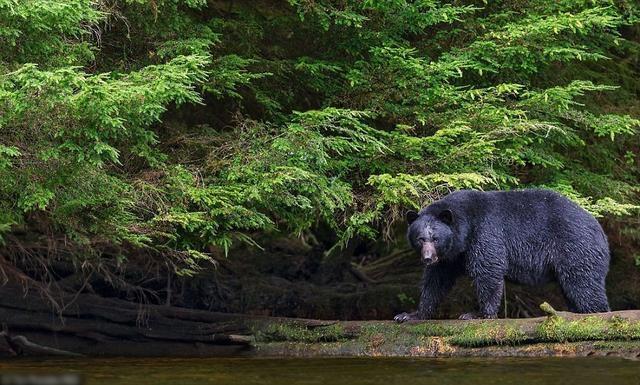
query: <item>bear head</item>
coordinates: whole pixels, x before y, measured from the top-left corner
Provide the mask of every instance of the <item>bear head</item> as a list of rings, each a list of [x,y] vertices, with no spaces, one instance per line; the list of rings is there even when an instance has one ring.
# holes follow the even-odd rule
[[[445,259],[450,256],[453,248],[454,238],[453,225],[454,217],[452,211],[444,208],[436,213],[418,213],[411,211],[407,213],[407,221],[409,225],[407,234],[409,243],[417,252],[420,255],[422,263],[426,266],[435,264],[440,260]]]

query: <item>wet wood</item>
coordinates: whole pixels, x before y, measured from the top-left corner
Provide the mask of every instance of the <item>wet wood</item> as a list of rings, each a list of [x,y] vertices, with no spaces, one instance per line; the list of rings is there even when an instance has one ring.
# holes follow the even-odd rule
[[[287,321],[281,318],[210,312],[162,305],[143,305],[116,299],[105,298],[90,294],[66,295],[44,298],[34,291],[26,291],[16,286],[5,286],[0,289],[0,323],[4,328],[6,337],[21,343],[25,348],[17,352],[9,346],[0,344],[0,355],[11,356],[18,354],[29,355],[46,355],[46,350],[38,350],[36,346],[85,355],[147,355],[190,356],[226,354],[237,354],[251,347],[254,331],[269,324]],[[332,323],[329,321],[294,319],[294,323],[311,327]]]

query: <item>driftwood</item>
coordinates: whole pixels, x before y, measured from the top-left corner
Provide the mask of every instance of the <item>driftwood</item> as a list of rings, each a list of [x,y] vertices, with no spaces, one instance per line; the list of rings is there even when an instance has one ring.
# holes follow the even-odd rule
[[[619,354],[636,357],[640,352],[640,311],[624,311],[587,315],[550,311],[549,317],[466,321],[452,320],[438,320],[414,322],[399,325],[391,321],[336,321],[284,318],[210,312],[162,305],[141,305],[117,299],[104,298],[89,293],[57,297],[57,310],[50,300],[16,286],[0,287],[0,322],[4,330],[0,335],[0,355],[9,356],[21,355],[151,356],[272,355],[283,356],[374,355],[442,356],[475,355]],[[558,325],[571,330],[571,321],[601,319],[605,324],[595,325],[604,337],[593,333],[575,336],[559,334],[560,340],[546,340],[541,335],[541,326],[557,327],[549,321],[562,320]],[[604,345],[601,340],[612,337],[619,345]]]
[[[84,355],[67,351],[53,348],[36,344],[30,341],[24,336],[20,335],[16,336],[11,336],[6,332],[0,332],[0,338],[4,339],[5,344],[4,345],[7,352],[12,356],[26,355],[47,356],[81,357]]]
[[[52,305],[51,299],[41,297],[34,291],[25,292],[21,287],[5,286],[0,288],[0,323],[4,329],[2,336],[6,342],[12,341],[15,345],[4,343],[5,351],[0,337],[0,355],[12,355],[19,354],[14,347],[22,344],[22,355],[42,355],[50,348],[49,355],[66,354],[129,356],[189,356],[229,354],[235,354],[248,350],[254,340],[253,332],[266,324],[286,322],[286,319],[211,312],[159,305],[143,305],[117,299],[104,298],[91,294],[69,295],[55,298],[57,306]],[[324,321],[295,319],[298,324],[313,326],[331,323]],[[43,348],[38,351],[37,345]]]

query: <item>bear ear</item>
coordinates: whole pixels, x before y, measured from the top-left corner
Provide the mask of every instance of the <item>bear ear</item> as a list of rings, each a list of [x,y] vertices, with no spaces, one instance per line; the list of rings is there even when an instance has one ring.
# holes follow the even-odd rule
[[[437,218],[441,221],[449,226],[453,225],[454,220],[454,216],[452,211],[448,209],[444,209],[438,214]]]
[[[407,223],[409,224],[413,223],[418,217],[420,215],[416,212],[412,210],[410,211],[408,211],[406,215]]]

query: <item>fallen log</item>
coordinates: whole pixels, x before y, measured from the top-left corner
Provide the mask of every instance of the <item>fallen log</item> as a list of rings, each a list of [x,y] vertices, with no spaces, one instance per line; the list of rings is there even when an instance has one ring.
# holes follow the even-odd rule
[[[0,355],[167,356],[257,355],[262,356],[419,356],[443,357],[456,356],[517,356],[614,354],[629,357],[640,357],[640,311],[635,310],[585,315],[554,311],[547,305],[542,308],[550,314],[546,317],[523,319],[417,321],[400,324],[389,321],[341,321],[270,317],[212,312],[160,305],[144,305],[88,294],[64,295],[56,297],[56,307],[49,299],[15,286],[0,287],[0,321],[4,329],[0,343]]]

